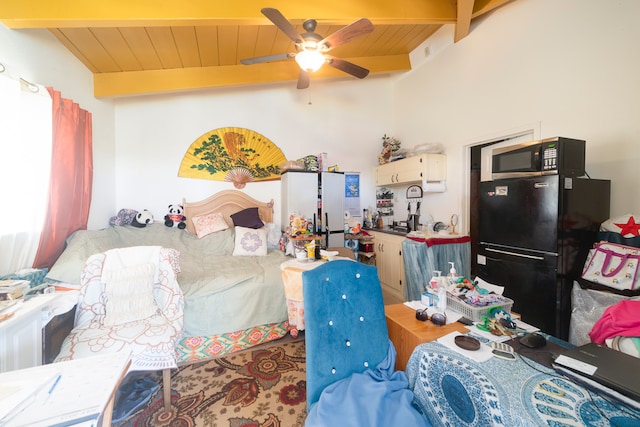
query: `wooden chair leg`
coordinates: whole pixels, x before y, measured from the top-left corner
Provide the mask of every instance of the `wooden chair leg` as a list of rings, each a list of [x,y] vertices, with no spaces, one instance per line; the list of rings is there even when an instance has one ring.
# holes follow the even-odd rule
[[[171,409],[171,370],[172,369],[168,368],[163,370],[163,390],[164,408],[168,413]]]

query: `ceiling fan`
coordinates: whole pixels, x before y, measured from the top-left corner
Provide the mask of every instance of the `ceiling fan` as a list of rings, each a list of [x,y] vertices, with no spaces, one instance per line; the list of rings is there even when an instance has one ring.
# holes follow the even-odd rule
[[[369,74],[369,70],[345,60],[327,54],[331,49],[348,42],[358,37],[371,32],[374,28],[370,20],[362,18],[342,28],[326,37],[323,37],[315,32],[317,22],[313,19],[304,21],[303,26],[305,33],[299,34],[291,23],[275,8],[264,8],[260,11],[277,27],[295,43],[296,53],[289,53],[275,54],[245,59],[240,60],[242,64],[248,65],[282,60],[294,58],[301,68],[297,84],[297,89],[306,89],[310,83],[310,73],[318,70],[324,63],[360,79],[364,78]]]

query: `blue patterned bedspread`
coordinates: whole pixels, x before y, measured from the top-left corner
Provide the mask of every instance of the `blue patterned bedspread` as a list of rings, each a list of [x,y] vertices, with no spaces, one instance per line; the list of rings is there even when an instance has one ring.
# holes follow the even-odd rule
[[[408,363],[406,373],[415,396],[414,403],[434,426],[613,426],[640,426],[640,413],[613,401],[609,401],[558,375],[553,370],[520,356],[514,362],[494,357],[485,362],[479,363],[436,342],[431,342],[417,346]]]

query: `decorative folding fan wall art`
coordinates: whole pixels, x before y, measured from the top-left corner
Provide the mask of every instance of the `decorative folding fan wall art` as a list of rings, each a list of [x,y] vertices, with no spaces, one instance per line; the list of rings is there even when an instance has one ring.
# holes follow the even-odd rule
[[[247,182],[273,180],[280,179],[279,164],[286,162],[286,158],[278,146],[264,136],[254,131],[248,129],[232,127],[226,127],[213,130],[199,137],[191,144],[182,160],[179,171],[178,176],[183,177],[232,182],[237,189],[244,188]]]

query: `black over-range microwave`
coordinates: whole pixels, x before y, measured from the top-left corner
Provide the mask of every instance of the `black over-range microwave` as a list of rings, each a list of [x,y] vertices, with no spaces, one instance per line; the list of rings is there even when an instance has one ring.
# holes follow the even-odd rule
[[[557,174],[569,177],[577,177],[585,175],[585,141],[581,140],[562,137],[555,137],[523,143],[518,143],[511,146],[497,148],[492,151],[492,179],[511,178]]]

